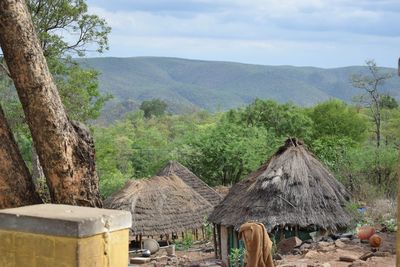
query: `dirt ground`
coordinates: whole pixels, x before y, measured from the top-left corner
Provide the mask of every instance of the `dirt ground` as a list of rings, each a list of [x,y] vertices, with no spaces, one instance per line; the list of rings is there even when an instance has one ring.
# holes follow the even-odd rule
[[[304,248],[300,247],[302,249],[296,249],[295,254],[281,255],[282,259],[275,261],[275,267],[391,267],[395,267],[395,244],[396,240],[395,233],[381,233],[379,234],[383,241],[379,250],[366,260],[360,260],[359,257],[367,253],[371,252],[370,244],[361,242],[357,239],[341,239],[338,241],[321,242],[309,244]],[[163,254],[157,261],[147,265],[141,266],[171,266],[212,267],[221,266],[221,262],[215,259],[215,255],[213,251],[209,251],[213,244],[198,244],[186,251],[176,251],[176,257],[170,258]],[[339,259],[343,257],[349,260],[355,260],[352,262],[347,262]]]
[[[307,267],[312,266],[319,267],[317,266],[326,267],[356,267],[360,266],[364,267],[395,267],[395,257],[396,259],[395,250],[395,241],[396,243],[395,233],[379,233],[383,241],[382,245],[375,255],[380,255],[368,258],[366,261],[361,260],[357,260],[353,262],[345,262],[340,260],[340,257],[354,258],[357,259],[361,256],[371,251],[371,246],[367,243],[362,243],[358,240],[344,240],[339,243],[339,247],[333,242],[320,242],[313,247],[299,255],[283,255],[282,260],[276,261],[276,267]]]

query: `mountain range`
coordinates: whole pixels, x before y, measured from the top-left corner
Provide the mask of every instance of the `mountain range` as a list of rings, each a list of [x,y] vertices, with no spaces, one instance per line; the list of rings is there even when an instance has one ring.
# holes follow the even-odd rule
[[[350,80],[352,74],[367,74],[367,68],[363,66],[353,66],[327,69],[312,67],[278,66],[271,66],[215,61],[192,60],[177,58],[149,57],[116,58],[104,57],[79,59],[80,66],[94,68],[100,72],[100,90],[104,93],[111,93],[114,97],[105,107],[101,117],[102,121],[109,122],[121,117],[125,113],[137,109],[142,101],[157,98],[167,101],[169,113],[181,113],[204,109],[212,112],[225,110],[246,105],[256,98],[277,100],[279,102],[292,102],[299,105],[308,106],[333,98],[338,98],[348,102],[356,95],[361,93],[361,90],[353,87]],[[390,92],[392,96],[399,98],[400,78],[395,76],[385,83],[383,90]],[[395,72],[395,69],[382,68],[381,71]]]

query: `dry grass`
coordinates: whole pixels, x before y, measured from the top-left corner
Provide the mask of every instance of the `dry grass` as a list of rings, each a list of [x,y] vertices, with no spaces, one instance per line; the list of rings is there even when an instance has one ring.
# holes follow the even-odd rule
[[[156,175],[162,176],[166,176],[175,175],[182,179],[187,185],[191,187],[204,198],[208,201],[214,206],[220,203],[222,199],[221,195],[217,193],[214,189],[209,186],[187,168],[178,162],[174,161],[169,161],[164,168]]]
[[[129,180],[122,189],[114,194],[104,202],[106,208],[125,210],[132,212],[132,228],[133,234],[152,235],[170,234],[183,232],[187,230],[201,228],[204,219],[210,212],[212,208],[211,204],[174,174],[170,176],[156,176],[146,180]]]
[[[387,220],[396,218],[396,203],[394,200],[386,199],[377,199],[373,201],[370,201],[367,205],[368,207],[366,211],[366,216],[371,219],[375,222],[382,222],[387,221]]]
[[[233,226],[237,229],[244,223],[248,221],[257,221],[263,223],[269,232],[277,226],[299,226],[303,228],[312,227],[334,230],[347,227],[350,222],[350,216],[344,208],[348,195],[343,185],[338,182],[333,176],[304,146],[300,141],[290,137],[272,158],[245,179],[232,187],[229,193],[225,198],[214,210],[208,219],[215,223],[228,226]]]

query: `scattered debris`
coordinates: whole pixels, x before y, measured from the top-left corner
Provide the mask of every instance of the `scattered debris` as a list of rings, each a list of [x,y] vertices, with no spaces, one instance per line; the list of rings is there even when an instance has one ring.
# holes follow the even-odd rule
[[[340,256],[339,259],[339,261],[349,262],[353,262],[357,260],[358,259],[352,256]]]
[[[373,255],[375,257],[388,257],[391,255],[387,252],[386,252],[376,251],[378,252],[374,252]]]
[[[131,258],[130,261],[131,264],[138,264],[149,263],[151,259],[150,258],[138,257],[133,257],[135,258]]]
[[[364,267],[368,266],[367,263],[366,263],[362,261],[359,260],[355,261],[351,264],[347,267]]]
[[[361,258],[358,259],[365,261],[369,258],[374,256],[374,253],[372,252],[368,252],[366,253],[359,257]]]
[[[300,246],[295,247],[285,255],[275,253],[274,257],[275,267],[365,267],[369,266],[380,267],[386,267],[395,266],[395,233],[380,233],[379,235],[382,239],[382,244],[379,251],[371,252],[371,247],[369,243],[361,243],[359,239],[354,238],[354,236],[342,236],[332,237],[333,241],[307,242],[302,242]],[[168,256],[164,247],[161,247],[159,252],[152,256],[151,262],[143,264],[136,264],[137,266],[156,267],[164,267],[168,266],[183,267],[197,266],[200,267],[218,267],[222,265],[221,261],[215,259],[215,253],[209,250],[213,244],[207,243],[194,245],[190,250],[184,251],[176,251],[175,257]]]
[[[303,243],[300,247],[300,249],[303,253],[309,250],[312,246],[311,244],[307,243]]]
[[[278,251],[281,253],[285,254],[290,252],[295,248],[300,247],[302,244],[302,240],[297,237],[294,236],[280,241],[278,244]]]
[[[312,250],[308,252],[303,256],[306,258],[310,259],[314,259],[320,257],[321,253]]]
[[[344,248],[346,246],[345,242],[344,244],[341,240],[336,240],[335,242],[335,246],[339,248]]]

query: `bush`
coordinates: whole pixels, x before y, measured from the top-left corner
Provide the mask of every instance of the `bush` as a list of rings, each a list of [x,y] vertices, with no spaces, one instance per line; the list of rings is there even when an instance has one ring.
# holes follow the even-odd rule
[[[365,210],[360,210],[360,209],[365,207],[363,207],[357,203],[353,202],[348,202],[345,208],[346,210],[350,215],[352,219],[351,223],[349,228],[353,231],[356,232],[356,229],[361,226],[367,224],[372,224],[372,222],[367,220],[366,216],[365,215]]]
[[[175,240],[174,243],[176,247],[177,250],[186,250],[184,251],[190,250],[188,249],[192,247],[194,241],[193,239],[193,235],[190,233],[186,233],[183,240]]]
[[[213,227],[207,220],[207,218],[205,218],[203,224],[203,228],[206,234],[206,239],[209,241],[211,241],[213,233]]]
[[[243,258],[246,252],[245,251],[243,248],[231,248],[231,253],[230,251],[229,258],[230,266],[233,267],[239,267],[243,266]]]

